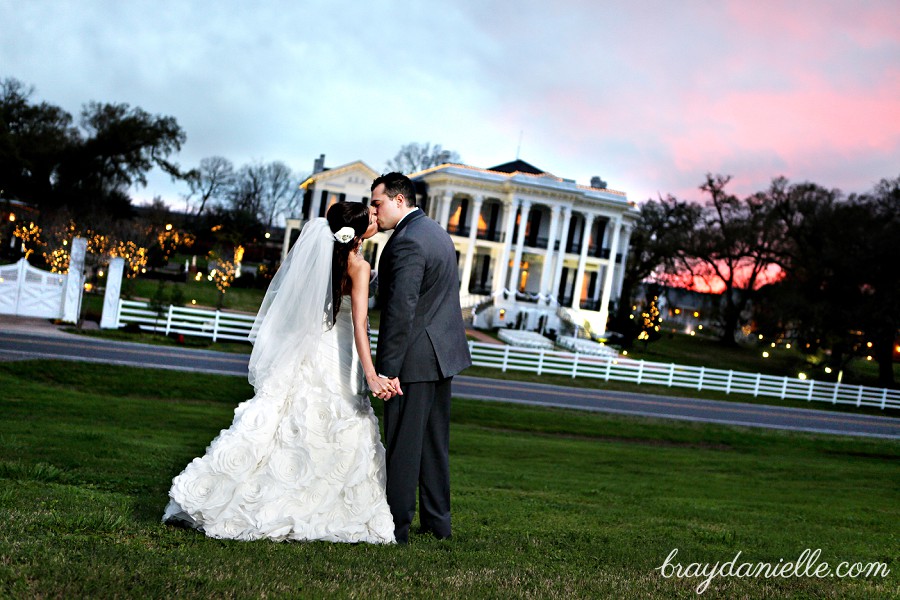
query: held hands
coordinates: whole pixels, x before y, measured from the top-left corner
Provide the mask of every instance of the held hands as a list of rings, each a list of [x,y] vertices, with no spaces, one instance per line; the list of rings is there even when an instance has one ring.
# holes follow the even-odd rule
[[[397,395],[403,395],[399,380],[398,378],[388,378],[384,376],[380,376],[374,372],[366,376],[368,386],[374,396],[385,401],[389,400]]]

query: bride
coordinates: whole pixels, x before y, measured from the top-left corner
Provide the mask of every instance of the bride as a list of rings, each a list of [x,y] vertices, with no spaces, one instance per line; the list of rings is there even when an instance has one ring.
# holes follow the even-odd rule
[[[365,385],[376,395],[396,393],[387,380],[378,377],[371,358],[367,327],[370,267],[360,254],[361,242],[378,231],[373,217],[362,203],[344,202],[332,205],[326,218],[309,221],[268,289],[252,329],[253,346],[248,375],[256,395],[236,407],[233,423],[213,440],[202,457],[196,458],[173,481],[163,521],[195,528],[214,538],[394,543],[394,524],[385,496],[385,453]]]

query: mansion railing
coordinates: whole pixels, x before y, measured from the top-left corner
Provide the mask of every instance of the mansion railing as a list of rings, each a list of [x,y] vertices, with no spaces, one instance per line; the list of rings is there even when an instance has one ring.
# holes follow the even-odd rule
[[[479,284],[471,284],[468,289],[469,294],[478,295],[490,296],[493,292],[492,288],[485,285]]]
[[[543,299],[541,295],[527,292],[517,291],[515,294],[515,300],[518,302],[533,303],[537,303]]]
[[[495,230],[491,231],[487,230],[479,230],[477,234],[477,239],[487,241],[501,242],[503,238],[501,230]]]
[[[470,230],[470,228],[465,226],[448,224],[447,228],[447,232],[452,235],[463,237],[468,237]]]
[[[584,310],[597,311],[600,307],[600,300],[582,300],[580,303],[580,308]]]
[[[534,238],[526,238],[524,245],[532,248],[547,249],[549,242],[549,238],[545,237],[538,237]]]

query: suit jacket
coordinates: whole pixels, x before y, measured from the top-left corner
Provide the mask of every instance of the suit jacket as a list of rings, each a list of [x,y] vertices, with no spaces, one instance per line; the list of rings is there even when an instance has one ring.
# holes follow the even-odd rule
[[[472,364],[459,301],[459,278],[455,248],[449,235],[440,225],[418,210],[405,217],[397,226],[383,251],[379,265],[379,303],[381,314],[375,367],[379,373],[391,377],[397,376],[404,382],[434,381],[455,375]]]

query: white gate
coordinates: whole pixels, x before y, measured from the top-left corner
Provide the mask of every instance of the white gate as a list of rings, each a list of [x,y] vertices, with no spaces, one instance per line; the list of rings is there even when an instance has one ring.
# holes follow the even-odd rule
[[[77,322],[79,316],[84,279],[83,271],[86,240],[74,238],[70,258],[70,270],[68,275],[47,272],[33,267],[22,257],[16,264],[0,266],[0,314],[53,319],[59,319],[69,322]]]
[[[43,271],[30,266],[23,257],[18,263],[0,267],[0,313],[14,315],[57,319],[62,317],[66,276]]]

